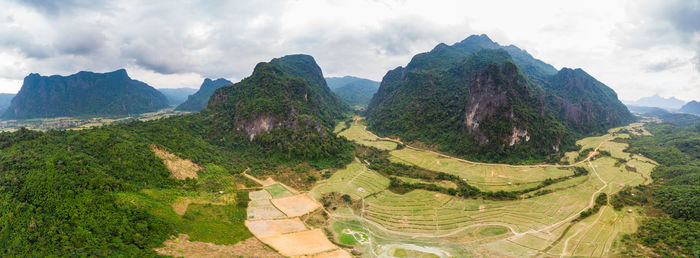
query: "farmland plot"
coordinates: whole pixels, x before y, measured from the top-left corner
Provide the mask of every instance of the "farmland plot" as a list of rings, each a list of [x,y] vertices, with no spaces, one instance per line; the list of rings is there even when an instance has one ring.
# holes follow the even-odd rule
[[[398,253],[385,248],[397,243],[409,247],[414,244],[425,249],[436,248],[453,256],[455,252],[465,256],[504,256],[517,257],[542,255],[549,256],[609,256],[618,254],[616,248],[622,234],[634,232],[638,224],[639,212],[616,211],[607,205],[602,206],[598,212],[580,221],[576,220],[581,212],[593,206],[595,197],[602,193],[611,195],[628,186],[651,183],[650,173],[656,163],[644,157],[623,152],[628,144],[612,140],[616,138],[625,138],[629,135],[617,131],[624,129],[644,132],[636,125],[611,130],[609,134],[579,140],[582,146],[609,152],[610,156],[600,155],[569,166],[553,165],[516,166],[500,164],[486,164],[462,160],[437,153],[410,147],[391,151],[390,161],[419,166],[426,169],[458,175],[483,191],[505,190],[510,191],[535,186],[548,178],[556,178],[573,175],[573,166],[585,167],[589,175],[576,177],[549,185],[526,195],[524,199],[502,201],[478,199],[466,199],[424,190],[414,190],[404,194],[398,194],[384,189],[370,195],[359,195],[347,187],[337,187],[333,190],[362,200],[362,208],[354,211],[349,208],[336,211],[335,216],[337,220],[344,221],[341,228],[333,228],[342,242],[359,246],[376,255],[385,254],[403,254],[406,248],[396,248]],[[349,174],[338,173],[338,178],[319,183],[319,188],[325,184],[346,182],[361,173],[356,172]],[[398,178],[408,182],[418,180],[411,178]],[[580,154],[567,154],[573,159]]]

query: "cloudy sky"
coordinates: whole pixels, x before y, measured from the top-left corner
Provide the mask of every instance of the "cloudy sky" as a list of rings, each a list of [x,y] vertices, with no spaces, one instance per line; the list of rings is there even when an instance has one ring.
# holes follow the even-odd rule
[[[700,99],[700,0],[547,1],[464,1],[373,1],[369,0],[279,1],[195,1],[171,0],[167,1],[31,0],[0,0],[0,92],[17,93],[25,76],[30,73],[69,75],[84,70],[103,72],[126,68],[132,78],[144,81],[157,88],[198,87],[204,77],[222,77],[237,81],[249,75],[256,63],[287,54],[304,53],[313,55],[327,76],[353,75],[378,80],[390,69],[405,65],[413,55],[430,50],[440,42],[452,44],[472,34],[486,34],[502,45],[514,44],[556,67],[582,68],[617,91],[622,100],[631,100],[657,93],[665,97],[674,96],[683,100]]]

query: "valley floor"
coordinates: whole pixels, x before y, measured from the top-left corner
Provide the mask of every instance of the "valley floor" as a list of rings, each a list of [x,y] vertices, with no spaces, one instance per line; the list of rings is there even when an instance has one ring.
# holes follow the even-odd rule
[[[640,123],[612,129],[606,135],[582,139],[577,144],[595,149],[576,162],[577,152],[569,153],[565,157],[572,165],[524,165],[488,164],[473,162],[430,151],[412,147],[397,149],[401,141],[380,138],[368,131],[359,119],[350,125],[339,125],[336,132],[358,143],[390,151],[391,161],[455,175],[483,191],[517,191],[540,184],[545,180],[561,177],[565,179],[542,188],[541,194],[526,194],[515,200],[492,200],[463,198],[419,189],[401,195],[388,190],[389,182],[387,177],[369,169],[366,161],[356,160],[345,169],[337,171],[329,179],[318,182],[308,195],[320,201],[331,192],[350,195],[354,203],[330,211],[327,227],[337,242],[363,250],[363,256],[414,256],[437,257],[460,256],[608,256],[618,254],[621,235],[635,232],[641,216],[637,209],[626,207],[618,211],[607,204],[588,217],[579,220],[579,214],[594,206],[596,197],[603,192],[610,196],[625,187],[651,183],[650,172],[657,163],[644,157],[623,152],[627,145],[619,138],[627,138],[631,134],[647,134]],[[582,167],[591,172],[584,176],[573,177],[571,167]]]
[[[406,145],[396,139],[379,138],[367,130],[360,118],[348,125],[341,124],[335,129],[339,134],[360,144],[388,151],[390,161],[453,175],[484,192],[507,191],[520,193],[516,199],[498,200],[486,198],[465,198],[439,192],[417,189],[401,194],[390,191],[390,177],[370,168],[370,162],[357,158],[343,169],[335,170],[328,178],[318,181],[310,189],[295,189],[273,178],[256,178],[244,172],[243,176],[261,186],[250,188],[245,221],[245,226],[255,238],[229,245],[190,241],[186,234],[168,241],[165,247],[158,250],[160,254],[194,256],[206,253],[222,255],[239,255],[246,250],[257,252],[262,256],[347,257],[448,257],[495,256],[499,257],[610,256],[620,255],[620,236],[636,231],[642,215],[638,207],[625,207],[618,211],[604,204],[590,216],[581,219],[579,214],[596,206],[596,199],[602,192],[610,196],[626,187],[651,183],[650,173],[657,163],[642,156],[622,152],[628,146],[622,139],[634,134],[648,134],[640,123],[612,129],[605,135],[582,139],[577,143],[592,151],[567,153],[564,158],[571,165],[517,165],[477,163]],[[179,197],[172,205],[176,217],[187,216],[187,204],[197,205],[207,198]],[[447,180],[429,182],[409,176],[398,176],[399,180],[410,183],[433,183],[445,188],[458,188],[454,182]],[[574,174],[575,167],[584,168],[589,172],[584,175]],[[176,209],[181,201],[188,201],[180,213]],[[197,170],[196,166],[182,166]],[[144,195],[157,196],[146,191]],[[185,161],[175,160],[174,165]]]

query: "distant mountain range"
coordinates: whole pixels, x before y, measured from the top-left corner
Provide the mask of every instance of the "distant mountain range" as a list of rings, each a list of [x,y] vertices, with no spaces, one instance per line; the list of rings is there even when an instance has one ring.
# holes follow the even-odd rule
[[[225,79],[221,78],[216,80],[212,80],[208,78],[206,78],[201,85],[199,89],[193,94],[187,97],[185,102],[176,107],[176,110],[187,111],[192,111],[196,112],[200,111],[206,107],[208,103],[209,97],[219,88],[228,85],[232,85],[233,83]]]
[[[24,84],[2,116],[6,119],[19,119],[90,115],[125,115],[156,111],[168,106],[168,100],[161,92],[145,83],[130,78],[124,68],[113,72],[105,73],[81,72],[68,76],[43,76],[33,73],[24,78]]]
[[[329,88],[344,101],[351,106],[361,106],[366,107],[372,97],[377,91],[379,88],[379,82],[374,81],[367,79],[350,76],[345,76],[343,77],[331,77],[325,78]]]
[[[696,115],[700,115],[700,102],[695,101],[693,100],[682,106],[679,111],[685,113],[695,114]]]
[[[193,93],[197,92],[197,89],[191,88],[160,88],[159,91],[165,95],[168,101],[168,102],[171,106],[178,105],[186,101],[189,95],[193,94]]]
[[[421,142],[441,150],[477,160],[519,163],[537,162],[547,159],[557,160],[563,152],[575,148],[575,141],[582,136],[605,132],[609,128],[625,124],[635,119],[618,98],[614,91],[582,70],[565,68],[558,71],[552,66],[532,57],[529,53],[514,46],[502,46],[492,41],[485,35],[473,35],[453,45],[439,44],[431,51],[414,56],[408,65],[391,70],[384,76],[379,89],[370,102],[367,110],[368,128],[381,136],[397,136],[408,142]]]
[[[13,99],[16,94],[2,93],[0,93],[0,114],[2,114],[10,104],[12,99]]]
[[[655,95],[641,98],[635,101],[626,102],[627,105],[635,106],[650,107],[656,107],[673,110],[677,110],[681,108],[686,102],[678,99],[674,97],[666,98],[662,97],[656,93]]]

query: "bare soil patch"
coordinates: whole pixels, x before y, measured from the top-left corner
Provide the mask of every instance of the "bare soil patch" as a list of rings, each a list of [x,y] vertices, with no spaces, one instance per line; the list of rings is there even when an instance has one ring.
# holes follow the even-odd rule
[[[253,200],[249,202],[247,210],[247,220],[260,220],[273,219],[286,218],[285,214],[278,209],[274,206],[272,204],[269,200],[265,199],[261,199],[257,200]]]
[[[283,257],[267,246],[254,237],[248,238],[247,240],[239,242],[233,245],[218,245],[211,243],[188,240],[189,236],[185,234],[180,234],[177,238],[173,238],[164,242],[165,247],[154,249],[158,254],[163,255],[179,257],[247,257],[253,256],[258,257]]]
[[[307,230],[307,229],[303,222],[298,218],[291,219],[269,220],[257,220],[253,221],[249,220],[244,223],[248,228],[255,236],[259,237],[263,237],[283,234],[290,233]]]
[[[297,195],[279,198],[271,200],[273,205],[289,217],[295,217],[303,215],[308,213],[319,208],[320,204],[312,199],[306,194]]]
[[[170,153],[166,150],[155,145],[150,145],[150,149],[154,152],[156,156],[163,160],[165,166],[171,171],[171,176],[178,179],[183,180],[187,178],[198,178],[197,172],[203,169],[203,168],[189,160],[180,158],[174,154]]]
[[[304,231],[287,234],[273,236],[263,237],[260,238],[263,242],[275,249],[281,254],[285,256],[295,256],[319,254],[320,253],[329,251],[339,248],[331,243],[321,229],[314,229],[312,230]]]
[[[270,193],[264,190],[260,190],[258,191],[254,191],[249,193],[249,198],[252,200],[271,199],[272,197]]]

